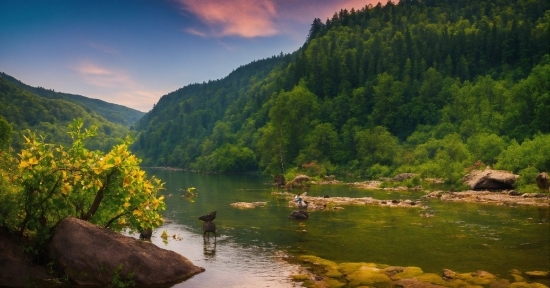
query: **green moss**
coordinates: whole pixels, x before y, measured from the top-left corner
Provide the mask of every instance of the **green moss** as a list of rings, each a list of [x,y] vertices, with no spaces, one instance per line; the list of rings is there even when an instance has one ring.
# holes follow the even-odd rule
[[[411,267],[405,267],[404,271],[390,276],[391,279],[394,280],[408,279],[416,277],[421,275],[425,273],[423,271],[421,268],[417,267]]]
[[[457,274],[459,279],[463,280],[471,284],[476,285],[488,285],[496,281],[498,278],[494,275],[487,272],[479,272],[475,273],[467,273]]]
[[[330,269],[332,270],[328,270],[325,274],[325,276],[332,278],[340,278],[344,276],[339,270],[335,269]]]
[[[317,285],[320,287],[335,288],[337,288],[346,286],[346,283],[343,283],[335,279],[327,278],[322,281],[321,285]]]
[[[330,270],[337,269],[338,265],[337,263],[332,261],[321,258],[316,256],[308,255],[303,255],[298,258],[304,262],[313,264],[321,266],[327,270]]]
[[[296,274],[289,276],[293,279],[292,280],[299,282],[305,281],[309,279],[309,275],[305,274]]]
[[[441,276],[433,273],[427,273],[420,275],[413,278],[420,280],[420,281],[434,284],[438,285],[447,286],[448,284]]]
[[[516,282],[511,284],[510,284],[509,288],[548,288],[548,286],[538,283],[517,282]]]
[[[349,281],[349,286],[354,287],[361,285],[373,285],[377,287],[391,287],[391,279],[386,275],[382,273],[382,271],[376,268],[370,269],[360,269],[347,276],[347,280]]]
[[[514,282],[524,282],[525,280],[526,279],[519,274],[517,274],[513,273],[512,275],[511,273],[511,277],[512,277]]]
[[[337,267],[337,269],[345,275],[349,275],[351,274],[362,267],[363,266],[367,265],[367,263],[363,262],[343,262],[345,263],[340,263]]]

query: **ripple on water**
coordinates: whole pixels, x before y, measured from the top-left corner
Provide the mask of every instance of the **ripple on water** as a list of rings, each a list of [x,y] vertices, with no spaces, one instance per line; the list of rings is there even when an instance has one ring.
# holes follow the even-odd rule
[[[288,277],[292,274],[297,274],[304,269],[297,265],[290,264],[282,259],[283,253],[275,251],[271,248],[263,248],[264,245],[271,246],[267,243],[256,243],[244,247],[233,242],[231,238],[220,234],[215,241],[213,237],[204,241],[202,235],[191,232],[186,226],[171,224],[158,228],[153,235],[151,241],[159,247],[177,252],[187,258],[196,265],[206,268],[205,272],[199,274],[181,283],[176,284],[171,287],[296,287],[297,284]],[[169,235],[180,234],[181,241],[170,239],[166,245],[159,236],[165,229]]]

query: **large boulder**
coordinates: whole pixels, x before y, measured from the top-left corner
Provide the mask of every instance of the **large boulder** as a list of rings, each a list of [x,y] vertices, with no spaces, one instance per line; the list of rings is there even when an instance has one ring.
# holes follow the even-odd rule
[[[548,191],[550,188],[549,176],[548,175],[546,172],[541,172],[543,173],[539,173],[536,178],[536,182],[539,189]]]
[[[487,168],[482,171],[478,170],[474,170],[464,177],[463,180],[469,187],[472,190],[502,190],[513,189],[513,185],[520,176],[507,171],[498,170],[494,170]]]
[[[311,178],[309,176],[301,174],[302,175],[297,175],[294,179],[287,183],[286,183],[285,187],[288,189],[292,189],[293,187],[302,186],[304,182],[312,181],[311,180]]]
[[[41,279],[51,278],[46,267],[34,264],[30,259],[30,257],[23,252],[23,245],[20,238],[10,234],[7,230],[0,228],[0,287],[24,287],[28,285],[28,281],[32,282]]]
[[[59,268],[68,275],[69,279],[79,285],[86,285],[105,286],[111,283],[114,276],[131,280],[138,286],[155,286],[179,282],[204,271],[204,268],[196,266],[186,258],[172,251],[162,249],[151,243],[132,238],[75,218],[70,217],[60,222],[55,228],[53,235],[48,247],[49,254]]]

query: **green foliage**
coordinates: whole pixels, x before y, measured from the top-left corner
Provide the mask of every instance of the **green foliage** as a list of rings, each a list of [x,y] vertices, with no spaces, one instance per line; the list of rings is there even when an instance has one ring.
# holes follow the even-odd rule
[[[306,42],[294,53],[257,61],[241,67],[223,79],[185,87],[163,97],[151,112],[144,116],[133,128],[141,133],[132,149],[144,157],[147,165],[169,165],[218,172],[235,171],[235,158],[226,152],[249,155],[253,152],[259,170],[267,174],[287,174],[291,171],[313,173],[357,173],[369,177],[391,176],[400,171],[419,173],[424,177],[438,177],[457,187],[465,171],[477,161],[498,167],[506,167],[518,171],[532,165],[548,171],[544,156],[534,152],[522,160],[513,160],[511,143],[525,143],[524,139],[545,138],[550,132],[548,117],[550,64],[550,3],[544,0],[487,2],[458,0],[417,2],[405,1],[363,7],[352,12],[342,10],[324,23],[315,18]]]
[[[108,103],[98,99],[94,99],[78,95],[57,92],[39,87],[31,87],[8,75],[0,72],[0,77],[1,77],[10,82],[22,90],[27,91],[35,95],[50,99],[58,99],[67,101],[78,105],[91,114],[91,110],[111,122],[128,127],[129,127],[144,115],[145,113],[140,111],[116,104]]]
[[[0,152],[1,152],[7,149],[11,140],[12,127],[4,117],[0,115]]]
[[[536,176],[540,173],[537,168],[533,167],[528,167],[519,171],[519,178],[515,184],[516,188],[522,191],[529,192],[533,192],[538,191],[538,188],[536,184]]]
[[[107,151],[113,146],[121,143],[121,141],[129,132],[128,128],[122,126],[108,121],[89,109],[87,110],[81,106],[65,100],[59,99],[49,99],[35,95],[18,87],[7,80],[2,76],[0,79],[0,114],[10,123],[13,128],[11,145],[17,152],[22,148],[20,144],[24,142],[24,131],[29,129],[44,136],[46,141],[59,144],[70,145],[71,139],[68,134],[68,126],[73,119],[82,118],[86,124],[86,129],[95,124],[97,128],[98,139],[87,139],[87,145],[92,149],[98,149],[103,151]]]
[[[8,180],[1,183],[2,190],[0,196],[3,204],[0,210],[3,216],[0,224],[22,235],[27,235],[39,241],[46,239],[50,228],[69,215],[118,231],[127,227],[133,231],[159,226],[162,222],[159,212],[165,208],[163,197],[156,197],[163,184],[157,178],[147,179],[144,171],[139,168],[139,159],[128,151],[129,140],[115,146],[107,153],[85,149],[84,140],[95,135],[96,128],[85,129],[82,120],[74,120],[69,129],[73,141],[70,147],[46,143],[43,139],[30,132],[25,139],[24,148],[16,158],[3,159],[2,178]]]
[[[521,145],[515,140],[505,149],[499,157],[499,161],[495,167],[499,169],[504,169],[517,173],[521,170],[530,167],[536,168],[539,172],[550,171],[550,154],[543,151],[550,151],[550,134],[536,134],[532,140],[528,139],[524,141]]]
[[[253,151],[246,147],[241,147],[227,143],[206,156],[200,156],[197,161],[193,166],[195,169],[203,171],[215,171],[223,173],[238,173],[254,171],[257,169],[255,156]]]

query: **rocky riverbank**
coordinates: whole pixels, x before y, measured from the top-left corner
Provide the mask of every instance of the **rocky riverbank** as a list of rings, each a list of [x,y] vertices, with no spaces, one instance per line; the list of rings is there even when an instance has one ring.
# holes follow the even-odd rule
[[[500,205],[511,206],[523,205],[536,206],[550,206],[550,198],[548,193],[520,193],[514,190],[509,191],[494,192],[486,191],[475,191],[453,192],[434,191],[427,194],[422,198],[438,198],[444,201],[457,202],[462,202],[483,203]]]
[[[548,288],[544,283],[549,283],[550,271],[528,271],[524,273],[516,269],[511,270],[509,277],[498,276],[486,271],[479,270],[475,272],[459,273],[445,268],[440,274],[432,273],[426,273],[419,267],[409,267],[393,266],[375,263],[355,262],[338,263],[314,256],[304,255],[288,261],[295,261],[307,267],[307,273],[290,276],[297,282],[302,282],[303,287],[398,287],[409,288],[466,287],[485,287],[498,288],[511,287]]]

